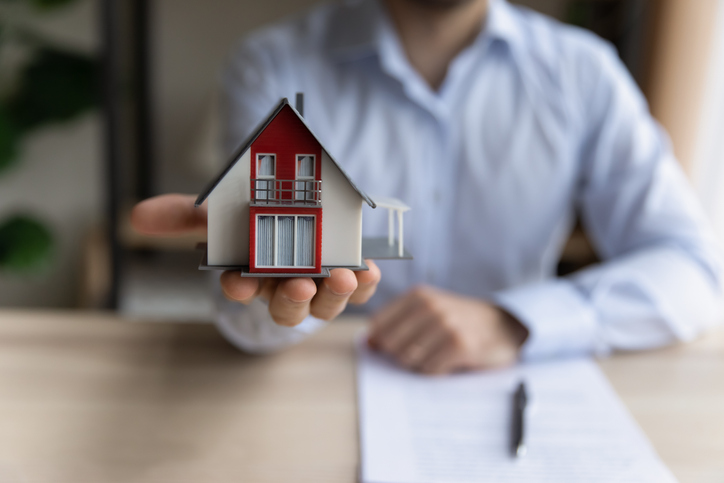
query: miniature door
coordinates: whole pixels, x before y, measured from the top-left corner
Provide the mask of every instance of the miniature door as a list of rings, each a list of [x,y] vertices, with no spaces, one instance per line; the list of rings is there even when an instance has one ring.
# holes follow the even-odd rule
[[[321,232],[317,224],[318,214],[312,210],[302,210],[305,212],[281,213],[266,209],[255,209],[252,222],[255,226],[255,239],[252,244],[251,260],[250,267],[257,272],[282,273],[319,273],[321,266],[317,250],[319,244]]]

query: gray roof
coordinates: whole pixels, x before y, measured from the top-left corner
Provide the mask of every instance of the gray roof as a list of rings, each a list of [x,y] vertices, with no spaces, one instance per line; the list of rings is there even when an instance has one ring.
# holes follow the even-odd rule
[[[311,129],[304,119],[290,103],[287,98],[283,98],[271,112],[269,116],[262,122],[242,144],[240,148],[232,156],[227,166],[216,179],[214,179],[198,197],[195,203],[196,207],[200,206],[206,199],[236,163],[245,153],[250,148],[252,144],[284,107],[288,106],[302,122],[322,148],[328,155],[331,160],[351,186],[362,198],[369,205],[373,208],[377,207],[372,199],[354,184],[350,177],[334,159]]]

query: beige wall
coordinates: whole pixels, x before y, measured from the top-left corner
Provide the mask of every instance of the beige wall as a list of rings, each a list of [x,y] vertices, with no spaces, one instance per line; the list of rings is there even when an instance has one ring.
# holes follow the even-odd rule
[[[717,16],[718,0],[698,0],[694,1],[674,0],[659,0],[659,10],[651,46],[650,67],[644,91],[649,101],[652,113],[668,131],[677,157],[687,171],[691,173],[702,109],[704,88],[711,56],[711,43],[715,20]]]
[[[249,215],[251,193],[250,188],[250,166],[251,152],[250,148],[222,179],[209,196],[208,201],[208,218],[209,222],[208,237],[208,264],[225,266],[234,265],[249,265]]]
[[[29,212],[43,219],[53,231],[57,242],[55,263],[47,272],[22,277],[0,273],[0,306],[69,306],[75,303],[79,273],[82,240],[91,223],[100,219],[101,213],[100,179],[102,175],[99,162],[100,142],[100,119],[97,113],[86,115],[75,121],[45,128],[33,134],[24,144],[20,161],[14,169],[0,174],[0,223],[8,214],[20,211]],[[82,0],[71,8],[55,13],[29,17],[20,12],[19,20],[45,37],[80,50],[91,52],[97,48],[96,27],[97,13],[94,0]]]

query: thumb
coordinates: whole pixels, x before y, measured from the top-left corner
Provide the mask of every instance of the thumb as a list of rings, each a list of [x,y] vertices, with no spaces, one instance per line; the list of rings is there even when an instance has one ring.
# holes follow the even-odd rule
[[[139,203],[133,208],[131,215],[131,223],[134,229],[140,233],[148,235],[180,235],[206,228],[207,220],[207,209],[205,204],[198,208],[194,207],[195,197],[191,195],[167,194],[150,198]]]

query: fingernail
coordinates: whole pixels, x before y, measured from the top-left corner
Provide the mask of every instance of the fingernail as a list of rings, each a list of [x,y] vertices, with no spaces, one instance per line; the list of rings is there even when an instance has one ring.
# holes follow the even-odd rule
[[[297,300],[290,297],[286,295],[283,295],[283,297],[285,301],[297,304],[300,304],[305,303],[311,301],[312,298],[305,299],[301,300]]]
[[[341,293],[337,292],[333,290],[327,286],[327,290],[329,290],[329,292],[336,296],[347,296],[351,295],[354,291],[352,291]]]

